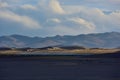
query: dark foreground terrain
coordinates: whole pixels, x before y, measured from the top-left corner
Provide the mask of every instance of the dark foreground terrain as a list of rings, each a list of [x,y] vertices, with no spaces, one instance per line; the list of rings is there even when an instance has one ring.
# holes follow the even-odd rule
[[[33,56],[31,55],[27,56],[20,55],[22,56],[0,56],[0,80],[120,80],[120,54],[116,53],[118,54],[104,55],[106,56],[102,55],[81,57],[80,55],[67,55],[65,56],[61,55],[54,56],[56,55],[51,55]]]

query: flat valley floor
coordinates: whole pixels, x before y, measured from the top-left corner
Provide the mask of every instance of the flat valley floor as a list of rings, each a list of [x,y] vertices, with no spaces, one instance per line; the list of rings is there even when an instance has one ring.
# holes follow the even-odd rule
[[[10,57],[0,57],[0,80],[120,80],[120,58],[81,58],[78,56],[34,56],[27,56],[19,57],[14,56]]]

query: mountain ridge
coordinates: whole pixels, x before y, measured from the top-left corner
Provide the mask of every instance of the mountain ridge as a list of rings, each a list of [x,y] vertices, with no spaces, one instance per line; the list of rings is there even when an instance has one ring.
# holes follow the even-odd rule
[[[58,35],[51,37],[43,37],[45,38],[39,37],[32,37],[21,35],[16,35],[18,34],[5,36],[0,36],[0,47],[19,47],[17,48],[26,47],[39,48],[43,47],[52,46],[62,45],[67,46],[73,46],[71,45],[75,46],[73,45],[79,46],[92,47],[107,48],[112,48],[119,47],[120,45],[120,32],[108,32],[104,33],[98,33],[88,34],[84,34],[73,36],[68,35],[62,36]]]

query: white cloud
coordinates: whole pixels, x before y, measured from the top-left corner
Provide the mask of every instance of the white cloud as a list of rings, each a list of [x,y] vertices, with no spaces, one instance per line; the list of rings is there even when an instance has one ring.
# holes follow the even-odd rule
[[[15,22],[16,23],[19,23],[23,25],[28,28],[37,29],[35,28],[40,28],[40,24],[36,21],[27,16],[21,16],[14,13],[10,11],[0,11],[0,19],[3,19]],[[20,24],[18,24],[18,25],[19,25]]]
[[[112,12],[112,13],[106,16],[108,21],[111,26],[111,29],[113,27],[119,30],[120,30],[120,12]]]
[[[73,18],[69,19],[69,20],[74,22],[80,25],[81,26],[86,28],[90,30],[95,30],[95,28],[96,28],[94,24],[85,20],[81,18]]]
[[[52,11],[59,14],[64,14],[65,12],[58,1],[56,0],[50,0],[50,1],[49,5]]]
[[[34,6],[29,4],[25,4],[20,7],[24,9],[36,10],[37,10],[37,7]]]
[[[67,35],[72,34],[76,35],[78,34],[98,32],[115,31],[120,31],[120,10],[114,11],[107,9],[111,13],[106,13],[102,10],[107,10],[103,8],[98,8],[94,6],[88,5],[87,7],[87,3],[90,2],[90,4],[92,3],[96,3],[100,2],[100,6],[103,1],[105,3],[102,5],[106,4],[105,2],[109,0],[106,0],[97,1],[99,0],[83,0],[85,1],[76,0],[78,1],[77,3],[79,4],[78,2],[86,2],[86,5],[75,5],[73,2],[74,6],[70,1],[67,5],[66,4],[62,4],[62,1],[65,2],[69,1],[69,0],[7,0],[8,1],[7,3],[3,0],[4,2],[0,3],[0,8],[1,6],[2,8],[2,10],[0,10],[0,19],[4,19],[10,22],[11,21],[13,21],[15,23],[19,23],[18,26],[21,24],[29,28],[40,28],[41,26],[45,26],[41,29],[42,30],[37,32],[40,34],[45,34],[46,36],[47,32],[50,36],[52,34],[57,35],[55,34],[60,34],[64,35],[65,34]],[[119,4],[119,0],[115,0],[115,3],[114,0],[110,0],[109,1],[110,4],[105,5],[104,7],[106,6],[110,8],[114,5],[111,5],[111,7],[107,6],[108,5],[117,3],[118,4]],[[39,5],[38,3],[31,3],[34,1],[39,1]],[[8,8],[9,5],[13,7]],[[70,0],[71,1],[76,3],[76,2],[72,0]],[[10,10],[8,11],[2,11],[3,10]],[[15,4],[12,2],[16,1]],[[22,15],[26,15],[27,16],[22,16]],[[43,29],[43,33],[41,33],[42,31]],[[15,6],[16,4],[18,6]],[[23,6],[22,7],[22,8],[19,7]],[[3,8],[4,7],[6,7],[7,8]],[[35,11],[30,11],[33,10]],[[38,23],[40,22],[41,24]],[[12,6],[13,4],[14,6]],[[89,7],[90,6],[92,7]],[[49,33],[50,31],[50,34]]]
[[[66,5],[68,6],[64,5],[63,7],[66,13],[69,14],[73,14],[81,12],[84,8],[85,10],[85,7],[81,6],[76,5],[78,6],[74,5]]]
[[[51,18],[53,19],[48,19],[47,22],[50,22],[48,21],[56,23],[61,23],[61,20],[57,18]]]
[[[51,31],[54,36],[56,34],[54,33],[61,35],[75,35],[84,34],[82,33],[87,34],[92,32],[92,31],[88,29],[83,28],[85,29],[81,29],[81,27],[74,25],[76,27],[71,26],[73,27],[69,26],[62,25],[60,26],[61,25],[54,27],[51,29],[49,29],[50,33]]]
[[[81,25],[82,27],[82,24],[84,28],[87,28],[92,30],[93,28],[93,32],[99,32],[118,31],[120,30],[120,21],[119,23],[120,19],[120,11],[118,10],[114,12],[108,14],[104,13],[101,9],[96,8],[92,8],[81,6],[74,6],[70,5],[72,6],[64,6],[65,10],[68,10],[65,12],[69,12],[66,14],[70,15],[68,17],[69,19],[77,24]],[[78,19],[81,18],[83,19]],[[80,31],[82,31],[81,29]]]

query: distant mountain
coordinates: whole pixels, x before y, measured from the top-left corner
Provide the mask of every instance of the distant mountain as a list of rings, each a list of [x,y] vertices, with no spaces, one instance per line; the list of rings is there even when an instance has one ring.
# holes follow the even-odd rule
[[[59,36],[59,35],[52,37],[40,38],[42,37],[31,37],[19,35],[2,36],[0,38],[0,47],[26,47],[38,48],[50,46],[60,46],[58,45],[67,46],[79,46],[92,47],[109,48],[119,47],[120,45],[120,33],[118,32],[108,32],[110,33],[106,32],[108,33],[104,33],[90,34],[85,34],[74,36]]]

